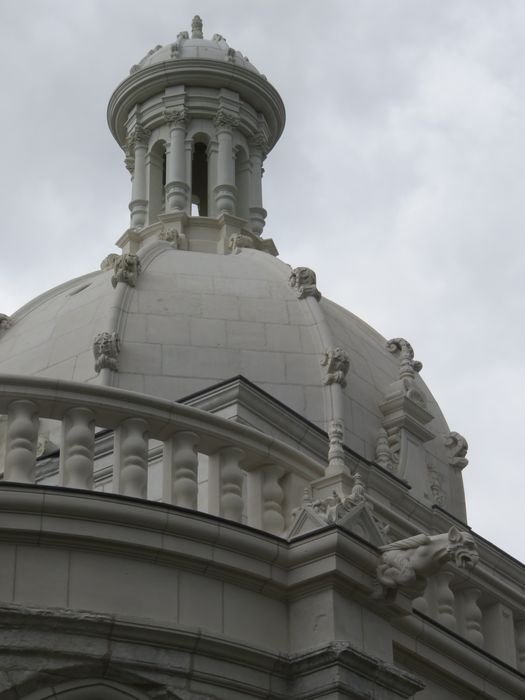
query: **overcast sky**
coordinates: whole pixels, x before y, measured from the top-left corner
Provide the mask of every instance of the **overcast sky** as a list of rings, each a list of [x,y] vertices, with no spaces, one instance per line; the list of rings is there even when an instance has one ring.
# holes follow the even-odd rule
[[[525,2],[519,0],[187,0],[0,0],[0,133],[3,140],[0,173],[2,248],[0,259],[0,312],[11,313],[39,293],[63,281],[97,268],[128,224],[129,179],[120,150],[106,127],[106,105],[112,91],[151,47],[172,42],[198,12],[203,17],[205,37],[219,32],[258,67],[280,92],[287,109],[287,125],[281,140],[265,162],[264,195],[269,214],[264,237],[273,237],[285,262],[315,268],[322,294],[355,312],[387,337],[406,336],[424,366],[422,375],[440,404],[450,426],[468,439],[470,464],[464,472],[470,525],[477,531],[524,562],[525,457],[520,442],[524,432],[525,362],[525,211]]]

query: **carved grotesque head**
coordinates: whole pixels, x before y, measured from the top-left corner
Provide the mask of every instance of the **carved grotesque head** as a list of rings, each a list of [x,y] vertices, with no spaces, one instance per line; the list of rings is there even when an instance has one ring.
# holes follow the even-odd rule
[[[470,533],[459,530],[453,525],[448,532],[448,540],[449,542],[447,550],[450,557],[459,568],[473,568],[479,562],[479,556],[474,538]]]

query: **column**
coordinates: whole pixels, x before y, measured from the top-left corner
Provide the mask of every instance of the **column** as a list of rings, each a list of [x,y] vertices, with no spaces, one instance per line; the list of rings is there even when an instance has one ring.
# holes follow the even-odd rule
[[[131,213],[130,224],[130,228],[143,228],[146,222],[147,208],[146,157],[148,141],[150,132],[142,127],[141,125],[137,125],[130,136],[129,142],[134,154],[134,160],[132,186],[132,198],[129,207]]]
[[[263,170],[262,166],[267,150],[267,141],[262,132],[258,132],[251,138],[250,143],[251,183],[250,184],[250,206],[249,208],[251,231],[257,235],[261,235],[264,228],[267,213],[262,204],[262,182]]]
[[[164,115],[170,128],[170,144],[167,159],[166,200],[166,211],[185,211],[187,206],[189,187],[186,180],[186,160],[185,143],[187,118],[187,113],[185,109],[165,110]]]
[[[217,184],[214,189],[215,199],[218,214],[223,213],[234,214],[236,206],[235,165],[233,149],[233,127],[239,126],[239,119],[233,115],[228,113],[224,109],[219,109],[215,118],[215,123],[218,142],[217,175]]]

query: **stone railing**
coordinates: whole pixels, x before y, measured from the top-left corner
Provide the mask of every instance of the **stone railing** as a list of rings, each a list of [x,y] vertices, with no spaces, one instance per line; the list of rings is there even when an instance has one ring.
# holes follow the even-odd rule
[[[492,568],[490,560],[496,553],[482,552],[480,563],[471,573],[465,574],[452,567],[446,567],[429,578],[423,595],[414,600],[414,609],[467,640],[472,644],[500,659],[525,674],[525,602],[521,586],[511,579],[506,581],[496,573],[499,567]]]
[[[0,415],[7,415],[4,480],[21,483],[35,483],[37,472],[36,450],[39,432],[39,419],[52,419],[61,422],[61,438],[58,479],[60,486],[93,490],[95,463],[95,428],[114,430],[114,445],[112,487],[114,493],[139,498],[147,497],[150,440],[162,444],[162,502],[193,509],[197,509],[199,454],[208,455],[207,512],[256,527],[275,534],[284,534],[294,505],[292,494],[324,474],[324,466],[295,448],[257,430],[189,406],[108,387],[39,378],[4,375],[0,377]]]

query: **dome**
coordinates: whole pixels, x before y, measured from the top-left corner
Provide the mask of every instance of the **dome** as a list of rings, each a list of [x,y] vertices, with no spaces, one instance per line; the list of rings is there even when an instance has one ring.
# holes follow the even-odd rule
[[[349,361],[342,390],[341,414],[347,447],[370,461],[377,459],[378,435],[385,419],[384,404],[399,382],[400,360],[385,338],[359,318],[328,299],[302,296],[290,266],[264,251],[241,247],[236,254],[220,255],[176,249],[167,241],[158,241],[140,250],[141,270],[135,286],[119,284],[115,290],[111,283],[113,271],[109,268],[66,283],[34,300],[12,317],[10,329],[0,339],[0,373],[30,374],[80,382],[105,383],[127,390],[178,401],[200,393],[240,375],[321,430],[329,432],[335,414],[328,391],[326,355],[329,348],[343,348]],[[441,473],[448,474],[447,450],[442,437],[450,432],[436,402],[416,371],[413,382],[420,397],[414,406],[426,412],[425,439],[425,460]],[[105,330],[119,337],[118,371],[97,373],[93,353],[93,339]],[[461,512],[461,497],[450,489],[448,503]],[[430,498],[429,486],[421,485],[421,499]],[[414,475],[404,474],[404,478],[414,482]],[[418,493],[418,484],[412,483],[414,493]]]
[[[195,29],[190,37],[188,31],[180,32],[176,41],[164,46],[158,45],[147,53],[140,61],[131,68],[130,74],[159,63],[189,59],[198,59],[211,60],[233,64],[259,74],[259,72],[246,56],[229,46],[225,38],[219,34],[214,34],[212,39],[204,39],[202,32],[202,22],[199,29]],[[193,25],[201,18],[196,17]]]

